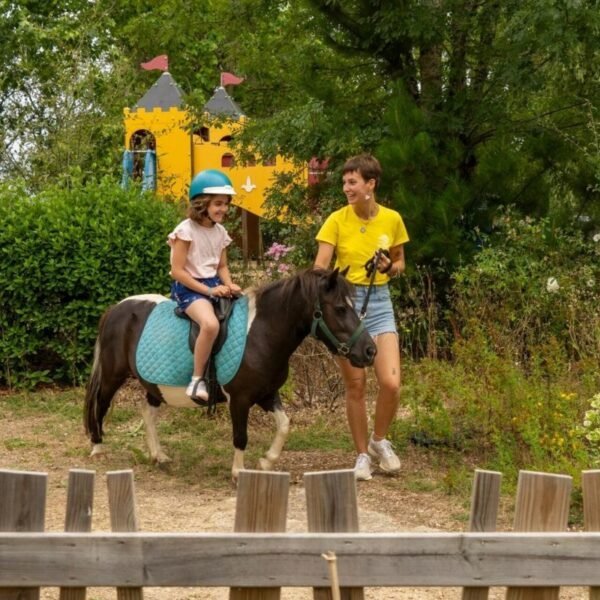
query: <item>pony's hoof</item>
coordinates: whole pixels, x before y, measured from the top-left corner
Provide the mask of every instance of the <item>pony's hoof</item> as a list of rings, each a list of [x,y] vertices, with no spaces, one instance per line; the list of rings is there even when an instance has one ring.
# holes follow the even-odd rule
[[[271,471],[273,467],[273,462],[265,458],[261,458],[259,461],[259,466],[261,470],[266,471]]]
[[[105,454],[106,452],[104,447],[103,444],[93,444],[92,449],[90,453],[90,458],[101,456]]]
[[[157,456],[153,457],[153,461],[157,466],[162,467],[168,466],[172,461],[172,459],[167,455],[163,453],[162,453]]]

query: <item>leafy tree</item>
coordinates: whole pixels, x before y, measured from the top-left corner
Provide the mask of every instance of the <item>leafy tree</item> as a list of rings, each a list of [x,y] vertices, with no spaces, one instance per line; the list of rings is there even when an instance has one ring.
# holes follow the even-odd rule
[[[477,230],[490,230],[498,206],[514,205],[526,215],[551,215],[560,222],[578,217],[597,222],[600,171],[597,158],[598,56],[596,44],[600,13],[592,0],[505,0],[408,0],[404,2],[352,0],[228,0],[164,0],[157,4],[133,0],[60,0],[49,2],[0,0],[0,58],[7,67],[0,78],[0,131],[4,146],[0,161],[0,177],[20,174],[34,190],[75,170],[85,174],[118,171],[120,161],[122,106],[133,105],[157,76],[139,69],[139,63],[161,53],[169,54],[171,72],[188,95],[191,108],[199,111],[214,87],[219,69],[245,76],[244,85],[236,87],[235,96],[251,119],[237,141],[244,150],[269,155],[278,153],[295,160],[301,173],[310,157],[329,158],[329,176],[319,187],[308,190],[283,177],[271,197],[275,212],[285,203],[295,222],[318,225],[320,216],[343,201],[339,192],[339,166],[346,156],[366,149],[377,153],[385,167],[382,195],[405,215],[413,241],[409,257],[420,263],[466,261],[476,248]]]
[[[106,32],[107,12],[100,4],[79,0],[59,0],[55,2],[15,1],[2,0],[0,4],[0,59],[5,67],[0,78],[0,131],[3,147],[0,160],[0,174],[5,178],[13,176],[25,178],[33,189],[37,189],[74,169],[92,172],[115,170],[115,140],[119,133],[116,116],[121,113],[121,107],[114,106],[113,86],[119,72]]]
[[[465,0],[410,0],[406,2],[307,0],[295,3],[242,0],[230,4],[249,26],[227,44],[231,58],[246,77],[244,101],[252,118],[241,141],[269,153],[279,152],[303,162],[314,156],[331,158],[332,182],[339,189],[336,168],[347,155],[362,150],[374,150],[383,162],[386,174],[383,192],[406,217],[413,240],[410,255],[419,262],[444,261],[452,265],[469,258],[477,248],[476,230],[490,230],[498,206],[513,204],[524,214],[542,216],[550,213],[563,220],[581,214],[593,216],[592,204],[598,200],[598,166],[593,150],[599,95],[597,75],[599,58],[595,50],[600,17],[594,2]],[[287,194],[273,195],[276,208]],[[319,204],[303,202],[312,211]]]
[[[0,0],[0,58],[6,67],[0,78],[0,136],[3,146],[0,156],[0,178],[20,177],[26,181],[31,189],[38,190],[55,181],[69,179],[71,173],[94,177],[102,173],[117,174],[121,163],[123,106],[133,106],[155,80],[158,73],[141,70],[139,64],[162,52],[169,55],[172,74],[193,99],[203,103],[216,83],[220,66],[225,62],[219,43],[219,23],[215,21],[209,0],[186,2],[171,0],[152,5],[144,2],[65,0],[50,2]]]
[[[599,20],[597,11],[588,3],[479,2],[440,3],[441,9],[450,10],[448,22],[437,21],[436,45],[428,47],[423,39],[417,44],[420,60],[435,50],[438,59],[419,68],[421,87],[416,91],[406,82],[387,107],[388,135],[379,149],[390,174],[396,201],[425,240],[419,246],[420,256],[443,258],[454,264],[477,249],[468,231],[491,228],[498,206],[515,205],[524,214],[539,216],[553,213],[564,221],[584,212],[597,192],[593,188],[598,176],[597,168],[576,147],[591,140],[587,107],[600,99],[594,73],[599,61],[591,55]],[[573,200],[565,211],[564,196]]]

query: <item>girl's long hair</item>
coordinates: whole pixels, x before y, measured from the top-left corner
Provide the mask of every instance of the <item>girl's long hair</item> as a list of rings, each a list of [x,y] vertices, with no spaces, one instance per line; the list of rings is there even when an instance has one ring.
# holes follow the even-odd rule
[[[187,212],[187,217],[198,223],[201,223],[203,218],[208,216],[208,208],[211,200],[215,196],[212,194],[204,194],[193,197]],[[228,202],[231,203],[231,196],[228,196]]]

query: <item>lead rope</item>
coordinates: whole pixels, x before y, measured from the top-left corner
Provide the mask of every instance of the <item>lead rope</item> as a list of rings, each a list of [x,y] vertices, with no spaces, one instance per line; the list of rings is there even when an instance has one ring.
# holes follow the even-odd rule
[[[369,285],[365,299],[362,307],[359,314],[359,318],[362,322],[366,315],[369,301],[372,290],[374,285],[374,281],[376,274],[377,270],[377,266],[381,255],[382,250],[377,250],[374,256],[373,263],[373,267],[370,278]]]

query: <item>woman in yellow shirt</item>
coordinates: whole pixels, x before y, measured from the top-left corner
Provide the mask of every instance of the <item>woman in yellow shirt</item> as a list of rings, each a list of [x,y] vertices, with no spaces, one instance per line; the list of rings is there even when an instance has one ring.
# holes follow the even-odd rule
[[[382,172],[379,162],[368,153],[347,159],[343,169],[343,190],[349,204],[330,215],[317,234],[318,250],[314,266],[328,269],[335,254],[335,266],[342,270],[348,268],[347,278],[355,287],[354,305],[358,312],[364,304],[371,278],[364,266],[367,262],[377,257],[376,271],[364,321],[367,330],[374,339],[378,350],[374,364],[378,386],[373,433],[369,438],[366,402],[366,370],[353,367],[347,360],[336,358],[344,383],[347,416],[357,455],[355,470],[356,480],[371,480],[373,461],[378,461],[380,468],[387,473],[397,473],[400,469],[400,461],[386,436],[397,411],[401,378],[398,336],[388,284],[390,277],[401,273],[405,270],[404,245],[409,239],[400,214],[377,203],[375,195]],[[377,253],[383,249],[388,253]]]

